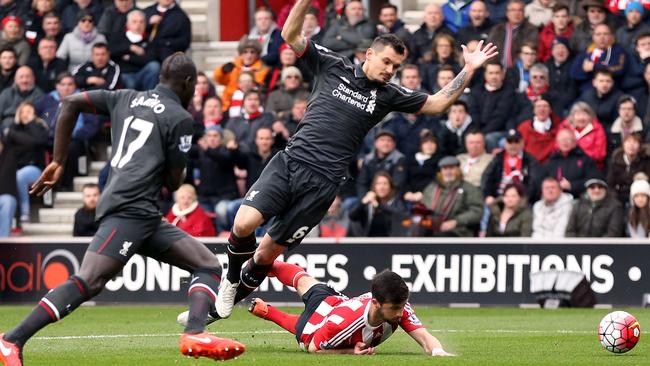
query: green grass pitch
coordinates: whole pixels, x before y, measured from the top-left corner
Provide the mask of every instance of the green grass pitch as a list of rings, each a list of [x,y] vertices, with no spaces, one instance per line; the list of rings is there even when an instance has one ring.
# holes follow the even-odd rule
[[[233,365],[267,365],[276,366],[299,365],[396,365],[400,366],[433,365],[650,365],[650,338],[643,332],[638,346],[627,354],[615,355],[602,349],[597,339],[596,330],[600,319],[611,310],[528,310],[509,308],[456,309],[433,307],[415,307],[418,315],[428,329],[443,342],[447,350],[459,354],[454,358],[434,358],[424,355],[418,345],[401,330],[380,346],[374,356],[324,355],[310,355],[299,350],[293,336],[271,323],[251,316],[242,308],[238,308],[230,319],[213,324],[209,329],[213,333],[240,341],[247,345],[247,351],[240,358],[226,362]],[[187,358],[178,352],[178,336],[182,329],[175,322],[176,314],[185,309],[180,306],[99,306],[81,308],[62,321],[47,327],[28,343],[24,351],[25,365],[138,365],[201,365],[214,364],[212,360]],[[24,306],[0,306],[0,331],[5,331],[20,321],[32,308]],[[650,310],[626,309],[638,318],[642,329],[650,326]],[[300,312],[300,308],[288,308],[289,312]]]

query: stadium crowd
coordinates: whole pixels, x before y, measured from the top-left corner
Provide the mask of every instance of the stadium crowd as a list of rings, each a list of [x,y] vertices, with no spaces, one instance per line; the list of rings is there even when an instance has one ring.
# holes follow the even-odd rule
[[[393,113],[369,133],[355,159],[349,162],[349,174],[323,222],[309,235],[328,237],[359,236],[413,236],[620,237],[647,238],[650,234],[650,111],[647,107],[650,84],[650,3],[625,0],[532,0],[466,0],[426,6],[422,25],[412,34],[398,17],[398,8],[388,3],[381,6],[377,19],[368,19],[361,0],[331,0],[325,8],[316,0],[303,25],[303,33],[318,44],[362,64],[372,38],[383,33],[394,33],[408,45],[408,60],[394,80],[405,89],[435,93],[452,81],[462,67],[461,43],[473,50],[481,39],[498,45],[500,57],[477,73],[462,97],[442,116]],[[38,177],[50,153],[60,99],[78,90],[133,88],[146,91],[156,84],[161,61],[171,53],[189,49],[192,29],[187,15],[174,0],[162,0],[140,11],[131,0],[116,0],[105,8],[99,0],[40,0],[28,1],[0,1],[1,34],[0,39],[0,110],[2,121],[0,168],[3,177],[16,177],[0,181],[0,236],[9,236],[13,214],[19,211],[20,221],[30,221],[28,186]],[[256,9],[253,29],[239,41],[236,57],[210,74],[199,73],[195,96],[188,109],[196,123],[186,184],[175,194],[162,192],[167,219],[192,234],[210,236],[228,231],[246,192],[276,152],[285,148],[305,114],[314,77],[279,34],[292,3],[276,14],[267,8]],[[86,113],[77,121],[65,175],[59,190],[72,190],[72,177],[87,173],[87,155],[93,156],[111,121]],[[87,224],[96,201],[96,186],[84,188],[84,206],[77,215]],[[219,96],[214,82],[224,87]]]

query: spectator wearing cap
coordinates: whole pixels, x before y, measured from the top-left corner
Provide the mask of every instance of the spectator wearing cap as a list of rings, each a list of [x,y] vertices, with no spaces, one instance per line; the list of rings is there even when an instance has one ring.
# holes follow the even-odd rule
[[[516,114],[514,99],[515,101],[515,92],[511,84],[504,82],[505,78],[505,74],[503,66],[498,63],[490,63],[485,66],[484,77],[485,83],[478,84],[471,89],[469,106],[473,123],[485,134],[486,138],[488,151],[497,148],[501,139],[509,128],[515,125]]]
[[[304,89],[302,75],[299,69],[294,66],[290,66],[283,69],[281,75],[281,80],[282,86],[278,89],[270,93],[266,105],[265,110],[274,115],[276,119],[282,119],[290,112],[293,105],[293,101],[302,95],[309,94],[305,87]]]
[[[401,113],[397,112],[391,114],[389,118],[382,123],[382,128],[392,131],[396,139],[397,149],[404,154],[407,158],[412,157],[415,153],[419,151],[420,135],[421,131],[427,129],[431,131],[435,134],[439,131],[439,118],[419,113],[414,114]],[[411,90],[421,90],[421,81],[419,69],[416,65],[408,64],[401,69],[400,78],[400,85],[404,88]]]
[[[482,197],[480,190],[464,180],[461,170],[461,163],[455,156],[448,156],[441,159],[438,164],[440,171],[435,180],[427,185],[422,192],[407,192],[404,196],[404,200],[413,203],[422,203],[430,212],[430,231],[433,236],[446,237],[471,237],[476,235],[483,210]]]
[[[150,45],[158,57],[158,60],[161,64],[167,57],[176,52],[184,52],[190,47],[192,34],[191,22],[187,14],[176,2],[176,0],[157,0],[154,4],[144,9],[147,20],[147,29],[146,33],[149,38]]]
[[[475,124],[472,123],[472,119],[469,113],[467,103],[461,100],[453,102],[449,109],[447,121],[443,121],[443,125],[438,132],[439,140],[439,148],[444,155],[457,155],[466,152],[465,145],[465,138],[469,132],[475,129]]]
[[[645,239],[650,238],[650,185],[647,180],[647,175],[641,173],[635,180],[630,189],[629,201],[630,205],[630,209],[628,215],[627,232],[629,237],[639,239]]]
[[[507,4],[506,16],[507,21],[494,26],[491,31],[488,40],[498,47],[501,64],[507,69],[515,65],[518,55],[524,43],[538,44],[538,31],[536,27],[531,24],[525,19],[524,12],[525,4],[523,0],[509,0]]]
[[[616,42],[624,47],[629,54],[633,54],[635,50],[634,44],[637,37],[641,34],[650,31],[650,27],[642,21],[643,19],[645,11],[643,6],[639,1],[634,0],[628,2],[624,12],[626,21],[625,25],[618,28],[615,33]]]
[[[612,28],[606,24],[600,24],[594,27],[593,38],[593,43],[576,56],[571,67],[571,77],[580,84],[580,90],[583,92],[588,89],[597,70],[608,70],[613,75],[614,79],[622,79],[625,68],[626,57],[624,48],[620,45],[616,43],[611,31]]]
[[[119,34],[123,32],[127,21],[127,14],[132,10],[137,9],[134,0],[114,0],[112,5],[111,5],[105,9],[97,25],[97,28],[99,32],[106,35],[111,39],[110,35],[115,34]]]
[[[19,65],[25,65],[29,58],[32,49],[24,38],[21,19],[12,15],[2,18],[2,31],[0,39],[0,48],[11,47],[16,51],[17,59]]]
[[[78,11],[78,20],[77,25],[71,32],[66,34],[56,53],[57,57],[68,62],[68,70],[72,73],[78,66],[90,61],[92,50],[93,45],[97,43],[106,43],[107,41],[104,35],[100,34],[94,26],[95,18],[92,12],[86,9]]]
[[[230,106],[232,96],[237,89],[238,79],[241,72],[246,71],[252,73],[255,81],[258,85],[263,83],[269,70],[260,59],[261,47],[258,41],[251,40],[243,36],[238,45],[238,55],[234,60],[216,68],[214,72],[214,78],[217,83],[225,86],[222,96],[224,107],[226,111]]]
[[[402,221],[406,216],[406,209],[400,193],[399,189],[393,181],[391,174],[385,171],[381,170],[376,172],[372,179],[369,190],[363,196],[360,201],[353,206],[349,211],[349,217],[351,221],[351,225],[348,236],[374,237],[385,237],[396,236],[402,226]]]
[[[639,34],[634,41],[634,50],[628,54],[626,68],[624,76],[620,86],[624,92],[631,95],[636,98],[639,103],[637,106],[637,112],[639,116],[644,116],[647,109],[647,103],[643,103],[647,98],[647,92],[648,88],[644,76],[645,70],[650,60],[650,30]]]
[[[406,158],[400,151],[396,149],[396,141],[394,133],[390,130],[386,129],[381,129],[376,134],[374,138],[374,151],[366,155],[363,160],[361,169],[357,178],[357,195],[361,198],[368,192],[373,178],[378,171],[387,171],[391,176],[393,181],[399,192],[403,192],[406,187],[407,172],[406,165]]]
[[[578,90],[576,82],[570,76],[570,72],[572,63],[571,52],[568,39],[561,37],[556,37],[553,41],[551,48],[551,58],[545,64],[549,71],[549,89],[556,92],[556,104],[552,106],[557,115],[562,118],[567,114],[570,107],[577,97]]]
[[[240,152],[237,143],[233,138],[224,143],[222,127],[214,125],[207,128],[204,136],[197,142],[198,148],[191,151],[190,155],[197,161],[199,175],[194,177],[198,193],[198,201],[207,212],[217,212],[218,230],[224,230],[229,226],[226,211],[228,202],[239,198],[239,194],[234,173],[235,162],[239,157]]]
[[[482,175],[492,160],[493,159],[493,155],[487,153],[485,149],[485,138],[482,132],[478,130],[471,130],[466,133],[464,142],[466,153],[459,154],[457,157],[460,162],[460,166],[463,177],[464,180],[476,187],[480,187]]]
[[[533,175],[539,170],[537,160],[531,155],[524,151],[524,142],[520,133],[515,129],[510,129],[507,133],[505,141],[505,146],[504,150],[496,154],[484,172],[481,179],[481,190],[487,206],[494,204],[496,199],[504,194],[506,186],[510,184],[519,184],[528,192],[527,197],[534,191],[532,181]]]
[[[552,9],[552,15],[550,20],[540,31],[539,39],[538,58],[539,61],[544,62],[548,61],[551,57],[551,49],[553,45],[553,41],[558,37],[566,38],[566,46],[570,49],[568,41],[571,37],[574,31],[574,26],[568,6],[557,2]]]
[[[261,108],[261,95],[259,91],[255,90],[249,90],[244,95],[243,100],[242,115],[234,118],[230,118],[225,126],[226,129],[234,134],[237,142],[240,146],[241,152],[247,152],[254,149],[254,141],[256,132],[259,128],[266,127],[271,128],[275,120],[272,114],[265,112]]]
[[[608,13],[603,1],[595,0],[587,0],[582,2],[581,8],[586,12],[586,18],[582,16],[582,19],[586,19],[576,26],[573,34],[571,38],[571,49],[574,51],[579,52],[587,49],[592,42],[592,36],[595,30],[595,27],[602,24],[612,25],[615,21],[612,19],[608,19]]]
[[[98,22],[102,16],[104,9],[100,0],[75,0],[67,5],[61,13],[61,22],[63,33],[70,33],[78,25],[79,15],[82,11],[92,14],[94,22]]]
[[[599,174],[598,170],[595,163],[577,144],[576,134],[572,129],[561,128],[556,137],[556,143],[557,149],[551,154],[546,162],[542,167],[539,177],[554,177],[560,184],[563,191],[570,193],[575,197],[579,197],[583,192],[585,187],[584,182],[590,177]]]
[[[403,41],[405,45],[409,45],[411,40],[411,34],[405,26],[405,24],[402,20],[398,18],[398,7],[389,3],[385,3],[380,6],[378,17],[377,32],[377,36],[384,34],[394,34]]]
[[[411,192],[415,192],[422,191],[428,184],[434,180],[438,171],[438,163],[443,155],[440,150],[438,141],[431,130],[425,129],[420,132],[419,150],[414,154],[407,157],[407,186],[405,190]]]
[[[531,210],[528,206],[528,199],[526,196],[524,187],[516,183],[511,183],[506,185],[502,196],[497,199],[489,206],[490,216],[486,236],[491,237],[530,237],[532,234],[532,226],[533,218]]]
[[[431,47],[434,37],[442,33],[452,35],[453,33],[445,24],[445,19],[442,10],[438,4],[430,4],[425,7],[424,12],[423,23],[413,34],[411,44],[409,47],[410,54],[409,59],[411,63],[419,63],[431,60]]]
[[[455,74],[459,73],[461,69],[459,62],[459,55],[455,43],[454,37],[448,34],[443,33],[436,35],[433,42],[431,59],[426,62],[420,63],[420,71],[422,78],[422,85],[424,89],[430,92],[434,90],[437,78],[437,74],[441,67],[445,65],[450,65],[453,69]]]
[[[465,26],[459,29],[456,35],[456,38],[460,44],[467,44],[471,41],[476,40],[481,40],[486,41],[491,30],[494,24],[490,18],[490,13],[485,1],[481,0],[475,0],[470,3],[468,15],[469,15],[469,23]]]
[[[578,100],[583,101],[589,105],[595,113],[600,123],[608,130],[616,118],[618,101],[623,94],[616,86],[613,75],[607,70],[599,70],[594,73],[594,77],[591,83],[592,87],[588,89],[582,94]]]
[[[538,28],[540,28],[544,26],[551,21],[553,14],[553,9],[555,4],[555,0],[534,0],[527,4],[524,9],[524,13],[527,20],[533,25]]]
[[[469,13],[471,8],[472,0],[459,0],[457,1],[448,1],[442,5],[442,10],[445,20],[445,24],[452,32],[457,33],[461,28],[465,27],[470,24],[470,17]]]
[[[273,12],[268,7],[261,7],[255,10],[254,19],[255,25],[250,31],[248,35],[248,39],[259,42],[261,46],[261,51],[260,56],[263,62],[268,66],[276,66],[279,62],[279,48],[284,42],[281,35],[281,30],[274,21],[273,16]]]
[[[120,84],[121,71],[119,66],[110,59],[110,52],[107,44],[103,43],[97,43],[93,45],[91,53],[91,60],[77,67],[73,72],[77,86],[82,90],[115,90]]]
[[[67,71],[67,65],[66,61],[56,57],[57,44],[55,38],[42,38],[39,42],[37,53],[30,58],[28,65],[33,71],[35,75],[37,85],[44,93],[48,93],[54,90],[56,78],[60,73]]]
[[[541,188],[541,199],[534,203],[532,210],[533,214],[532,237],[541,239],[554,238],[564,238],[573,203],[573,197],[570,193],[563,192],[559,182],[553,177],[547,177],[542,181]]]
[[[637,114],[636,110],[637,106],[637,102],[635,98],[629,95],[622,95],[618,100],[618,112],[617,117],[608,132],[608,151],[611,152],[620,147],[626,136],[630,134],[636,134],[640,135],[642,143],[647,143],[649,136],[647,132],[647,127],[643,125],[641,118]]]
[[[595,162],[599,170],[603,171],[605,167],[605,161],[607,154],[607,140],[605,130],[593,110],[587,103],[579,101],[574,104],[571,109],[567,118],[562,123],[562,127],[572,130],[576,137],[578,146]]]
[[[350,0],[345,7],[345,17],[330,25],[323,36],[322,45],[346,57],[352,58],[355,48],[364,40],[373,40],[376,35],[376,27],[364,15],[364,7],[361,1],[357,0]]]
[[[635,175],[640,172],[648,174],[650,171],[650,148],[646,145],[642,144],[641,136],[637,134],[629,134],[623,139],[622,146],[613,151],[607,173],[607,181],[609,188],[611,194],[618,199],[623,205],[627,204],[629,197],[630,187],[633,183]]]
[[[121,79],[125,88],[139,90],[150,90],[154,88],[158,82],[158,75],[160,72],[160,64],[155,48],[151,46],[146,34],[146,18],[145,13],[137,9],[129,12],[126,18],[126,27],[118,32],[112,33],[109,37],[109,42],[110,56],[119,68],[121,75]]]
[[[534,157],[539,163],[543,164],[554,150],[555,146],[556,135],[560,128],[560,118],[553,112],[551,103],[546,97],[540,97],[533,102],[533,115],[532,119],[523,121],[517,128],[523,139],[524,143],[524,151]]]
[[[13,48],[6,48],[0,49],[0,91],[1,91],[12,86],[14,82],[15,73],[18,68],[16,52]]]
[[[284,43],[279,50],[279,64],[269,70],[265,78],[262,91],[267,95],[281,87],[281,77],[283,69],[290,66],[293,66],[298,68],[301,74],[303,81],[307,83],[311,82],[313,76],[311,71],[306,68],[303,64],[297,62],[297,56],[295,52],[288,44]]]
[[[566,237],[590,237],[594,238],[603,237],[624,237],[624,212],[623,207],[617,199],[607,195],[607,183],[603,180],[599,178],[591,178],[585,182],[586,194],[581,197],[574,203],[565,233]]]

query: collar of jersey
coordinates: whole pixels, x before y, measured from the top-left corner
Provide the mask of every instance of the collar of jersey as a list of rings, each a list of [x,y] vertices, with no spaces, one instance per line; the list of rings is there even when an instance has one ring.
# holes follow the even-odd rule
[[[354,66],[354,75],[356,79],[363,79],[365,80],[372,85],[376,86],[380,86],[385,85],[380,82],[374,81],[369,79],[363,70],[363,63]]]
[[[159,84],[155,87],[154,91],[159,94],[162,94],[169,98],[174,100],[180,104],[181,102],[179,97],[168,87],[164,85],[160,84]]]

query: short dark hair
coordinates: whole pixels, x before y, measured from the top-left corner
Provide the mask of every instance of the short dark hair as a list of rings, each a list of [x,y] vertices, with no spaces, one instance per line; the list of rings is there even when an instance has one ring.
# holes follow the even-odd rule
[[[633,96],[626,94],[625,94],[618,98],[617,106],[620,107],[623,103],[627,103],[628,102],[632,103],[636,112],[637,104],[637,100]]]
[[[518,183],[509,183],[504,187],[503,191],[504,195],[508,190],[513,189],[514,189],[521,198],[525,197],[525,190],[522,184]]]
[[[390,8],[394,10],[397,14],[398,10],[398,9],[396,5],[392,4],[387,2],[387,3],[382,4],[379,9],[379,14],[384,9]]]
[[[403,279],[397,274],[387,269],[375,275],[372,281],[371,288],[372,297],[376,299],[381,304],[400,304],[406,302],[409,296],[409,290]]]
[[[96,49],[102,48],[108,51],[109,49],[108,44],[107,44],[103,42],[97,42],[99,43],[95,43],[92,47],[93,50]]]
[[[552,8],[552,13],[555,13],[560,11],[565,10],[570,14],[570,10],[568,6],[566,4],[560,3],[556,3]]]
[[[464,101],[459,99],[455,101],[451,104],[451,107],[456,106],[462,106],[465,110],[465,112],[469,112],[468,104]]]
[[[181,52],[176,52],[165,59],[161,66],[160,77],[160,81],[164,83],[173,79],[182,80],[188,77],[197,78],[197,70],[195,65],[191,58]]]
[[[249,96],[253,94],[257,95],[261,102],[262,95],[261,94],[259,90],[255,89],[252,89],[244,93],[243,98],[242,100],[246,100],[248,97]]]
[[[504,67],[503,66],[500,62],[496,61],[491,61],[493,62],[487,62],[484,67],[486,70],[488,66],[498,66],[502,71]]]
[[[542,184],[545,182],[553,182],[559,186],[560,183],[556,177],[550,176],[548,176],[543,179]]]
[[[0,54],[4,53],[5,52],[9,52],[13,53],[14,57],[17,57],[17,53],[14,48],[9,46],[5,46],[0,49]]]
[[[66,71],[59,73],[56,77],[56,84],[58,84],[64,80],[62,79],[68,78],[72,78],[76,85],[76,81],[74,80],[74,76],[69,72],[67,71]]]
[[[650,31],[644,31],[646,32],[642,32],[635,37],[635,45],[638,44],[638,43],[640,39],[650,37]]]
[[[98,184],[96,183],[87,183],[82,186],[82,191],[86,189],[95,189],[95,188],[99,190],[100,188]]]
[[[55,13],[57,12],[51,11],[46,13],[43,16],[43,20],[47,18],[56,18],[60,20],[60,16]]]
[[[609,69],[603,68],[597,68],[593,73],[593,79],[594,79],[599,75],[604,75],[609,77],[612,79],[614,79],[614,75],[613,74]]]
[[[406,49],[404,42],[400,38],[393,34],[383,34],[383,35],[376,37],[371,44],[371,48],[377,51],[381,51],[384,47],[389,46],[393,48],[397,54],[401,55],[405,55],[405,47]]]
[[[57,39],[51,36],[47,36],[42,38],[41,38],[38,43],[39,44],[45,41],[54,42],[57,46],[58,44]]]

